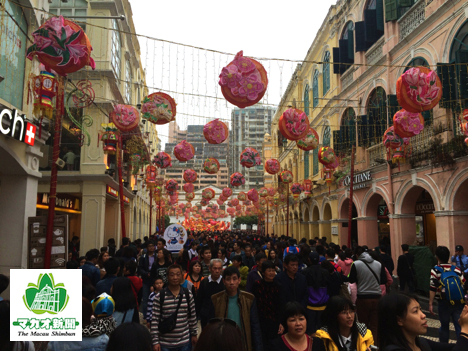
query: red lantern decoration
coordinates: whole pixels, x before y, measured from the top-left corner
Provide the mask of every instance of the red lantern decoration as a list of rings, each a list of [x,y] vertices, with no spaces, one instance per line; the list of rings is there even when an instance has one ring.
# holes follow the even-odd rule
[[[267,197],[269,194],[268,189],[264,187],[263,187],[261,188],[260,188],[259,192],[259,196],[262,198]]]
[[[209,200],[213,199],[215,195],[215,191],[211,188],[207,188],[202,191],[202,198],[209,201]]]
[[[154,157],[153,163],[159,168],[165,169],[166,168],[172,166],[171,159],[170,155],[166,153],[161,151]]]
[[[331,147],[325,146],[320,148],[318,154],[318,158],[319,162],[326,166],[335,162],[336,158],[337,160],[336,155],[334,151]]]
[[[324,173],[324,178],[329,188],[333,180],[332,177],[334,170],[334,168],[325,167],[323,171]]]
[[[144,118],[153,123],[160,125],[166,124],[170,122],[175,120],[176,112],[176,103],[174,99],[170,96],[164,93],[160,92],[155,93],[151,94],[143,100],[141,110],[143,118]]]
[[[268,83],[267,74],[263,66],[258,61],[243,56],[243,51],[240,51],[235,57],[233,61],[223,68],[220,77],[219,83],[222,93],[226,100],[240,108],[244,108],[255,104],[262,99],[266,91]]]
[[[238,198],[234,198],[233,200],[232,198],[231,204],[232,202],[232,206],[237,206],[239,204],[239,200]],[[243,193],[244,195],[246,194],[244,193]]]
[[[227,187],[222,190],[222,195],[227,198],[231,196],[232,194],[232,189],[231,189]]]
[[[392,126],[386,130],[383,137],[383,142],[384,146],[388,149],[395,149],[402,145],[403,141],[401,137],[397,134],[396,134],[394,130],[394,126]]]
[[[283,183],[289,183],[293,182],[293,176],[292,172],[288,170],[285,170],[280,173],[280,178]]]
[[[34,92],[34,107],[33,114],[38,118],[47,117],[45,118],[52,119],[53,117],[53,113],[54,107],[52,103],[52,99],[54,98],[57,92],[58,86],[57,80],[54,74],[45,70],[41,70],[41,74],[33,78]]]
[[[418,113],[430,110],[438,104],[442,96],[442,85],[440,80],[435,71],[433,71],[425,67],[413,67],[401,75],[397,81],[397,98],[400,106],[407,111],[414,113]]]
[[[184,171],[183,178],[184,180],[189,183],[194,183],[197,179],[197,174],[195,170],[191,169],[187,169]]]
[[[130,105],[122,105],[120,104],[115,106],[113,111],[110,114],[113,123],[115,124],[116,128],[123,132],[127,132],[133,130],[138,126],[140,119],[138,110],[134,107]]]
[[[311,195],[312,185],[312,181],[308,179],[305,179],[303,183],[304,194],[307,196]]]
[[[245,201],[247,198],[247,194],[244,192],[240,192],[237,197],[237,199],[241,201]]]
[[[174,148],[174,154],[177,159],[182,162],[184,162],[188,161],[194,157],[195,150],[192,144],[188,143],[186,140],[182,140],[181,142],[177,144]]]
[[[178,190],[179,186],[176,180],[172,179],[169,179],[166,183],[167,184],[165,186],[167,191],[170,195],[171,193],[173,194]]]
[[[256,165],[261,165],[262,160],[258,151],[253,148],[247,147],[249,148],[244,149],[241,154],[240,157],[240,164],[246,168],[250,168]]]
[[[190,202],[194,199],[195,195],[193,192],[189,192],[191,193],[186,193],[185,196],[186,201]]]
[[[214,120],[209,122],[204,126],[203,131],[204,136],[208,143],[213,144],[218,144],[222,143],[227,139],[229,135],[229,131],[227,125],[218,119]]]
[[[61,76],[65,76],[70,73],[74,73],[88,64],[94,71],[95,67],[95,63],[91,56],[92,47],[87,36],[81,27],[77,24],[60,16],[50,18],[32,34],[34,42],[27,50],[27,57],[31,60],[36,56],[41,63],[44,64],[47,70],[53,70]]]
[[[103,141],[103,149],[104,153],[111,155],[113,155],[116,153],[117,149],[118,136],[116,127],[113,123],[109,123],[107,124],[102,124],[103,128],[104,126],[104,131],[101,137],[101,141]]]
[[[301,138],[303,139],[296,140],[296,146],[300,149],[305,151],[309,151],[313,150],[317,148],[319,144],[319,137],[317,133],[313,128],[309,127],[309,129],[305,137]]]
[[[213,158],[207,158],[204,162],[203,166],[206,173],[210,174],[214,174],[218,172],[220,167],[220,165],[217,159]]]
[[[394,114],[393,120],[393,124],[395,133],[399,136],[405,138],[409,138],[419,134],[424,128],[424,120],[423,116],[419,113],[412,113],[403,109]]]
[[[149,189],[153,189],[156,185],[156,179],[157,173],[158,175],[157,169],[155,166],[149,165],[146,169],[146,182],[147,186]]]
[[[282,115],[279,120],[279,128],[281,133],[286,139],[291,140],[297,140],[301,139],[305,137],[309,131],[309,121],[307,115],[303,111],[293,108],[288,108]]]
[[[291,186],[291,193],[292,193],[294,198],[298,198],[302,192],[302,185],[299,183],[293,183]]]
[[[269,196],[274,196],[276,193],[276,189],[274,188],[267,188]]]
[[[250,201],[257,202],[259,199],[259,195],[257,190],[255,189],[250,189],[247,194],[248,197]]]
[[[270,159],[265,162],[265,168],[266,172],[273,175],[278,173],[280,170],[281,166],[279,161],[275,159]]]
[[[234,172],[230,177],[230,184],[235,187],[244,185],[245,183],[245,178],[241,173],[237,172]]]

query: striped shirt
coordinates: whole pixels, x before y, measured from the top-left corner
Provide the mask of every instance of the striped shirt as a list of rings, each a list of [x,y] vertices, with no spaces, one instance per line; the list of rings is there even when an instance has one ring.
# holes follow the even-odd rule
[[[176,348],[184,345],[190,342],[190,336],[197,336],[197,323],[195,305],[194,299],[192,294],[189,290],[189,303],[187,303],[185,294],[183,288],[180,288],[179,294],[175,297],[169,289],[164,289],[154,297],[152,314],[151,331],[153,345],[160,344],[165,348]],[[162,310],[162,318],[163,320],[176,311],[180,295],[182,294],[182,300],[178,311],[176,324],[174,329],[171,333],[161,334],[159,333],[158,326],[160,319],[160,293],[165,293],[164,304]],[[190,318],[188,314],[188,308],[190,308]]]
[[[430,290],[436,292],[435,298],[437,299],[441,299],[443,298],[442,293],[445,293],[445,291],[442,291],[441,281],[441,273],[437,270],[434,268],[438,266],[436,266],[432,268],[431,273],[430,286]],[[465,282],[465,279],[462,272],[459,267],[458,267],[454,269],[454,271],[460,278],[462,285],[462,287]],[[452,265],[448,263],[447,264],[443,264],[437,265],[440,267],[445,271],[449,271],[450,270]]]

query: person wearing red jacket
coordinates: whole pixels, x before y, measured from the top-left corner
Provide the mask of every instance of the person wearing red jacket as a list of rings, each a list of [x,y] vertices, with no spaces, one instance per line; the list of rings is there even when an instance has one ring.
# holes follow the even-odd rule
[[[136,276],[137,264],[135,261],[129,261],[125,264],[124,269],[124,276],[128,278],[131,281],[133,293],[134,293],[137,304],[137,309],[141,303],[142,297],[142,289],[143,283],[142,279]]]

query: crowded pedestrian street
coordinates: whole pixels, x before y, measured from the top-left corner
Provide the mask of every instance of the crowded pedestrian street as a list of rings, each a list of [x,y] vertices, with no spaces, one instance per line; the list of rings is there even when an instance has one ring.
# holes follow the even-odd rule
[[[0,10],[0,351],[468,351],[468,201],[468,2],[461,0],[407,0],[239,1],[231,3],[212,0],[159,2],[134,0],[2,0]]]

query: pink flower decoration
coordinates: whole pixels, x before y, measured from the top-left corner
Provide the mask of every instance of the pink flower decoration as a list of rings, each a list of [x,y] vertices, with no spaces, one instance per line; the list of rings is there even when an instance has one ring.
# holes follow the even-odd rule
[[[415,67],[410,69],[403,74],[403,79],[406,84],[406,88],[408,96],[410,96],[414,102],[423,105],[429,105],[436,99],[439,94],[440,88],[436,85],[437,77],[436,73],[432,71],[428,74],[422,73],[419,68]]]
[[[192,145],[185,140],[182,140],[181,142],[174,147],[174,154],[178,156],[178,158],[182,161],[187,161],[193,158],[194,157],[194,153],[192,147]]]
[[[235,88],[242,77],[241,73],[238,72],[238,67],[235,65],[229,65],[231,66],[224,67],[219,77],[220,77],[219,84],[222,86],[226,86],[230,88]]]
[[[235,57],[234,62],[240,72],[243,74],[249,73],[255,70],[256,70],[255,64],[249,58],[243,57],[243,51],[240,51]]]
[[[183,185],[183,190],[187,193],[193,193],[194,189],[194,187],[193,183],[187,183]]]
[[[218,120],[220,119],[215,119],[205,125],[203,130],[204,134],[214,141],[217,144],[224,142],[227,138],[227,135],[226,130],[224,127],[224,123],[220,121]]]
[[[232,194],[232,189],[226,187],[226,189],[225,187],[222,191],[223,196],[227,197],[226,198],[231,196]]]
[[[283,115],[286,120],[286,127],[288,131],[295,135],[300,135],[304,133],[304,131],[310,126],[304,121],[307,119],[307,115],[303,112],[299,115],[298,110],[291,108],[282,113],[284,114]]]
[[[264,85],[261,81],[260,75],[258,71],[254,72],[239,81],[240,86],[238,89],[238,95],[242,97],[246,97],[252,101],[256,100],[258,96],[264,89]]]

